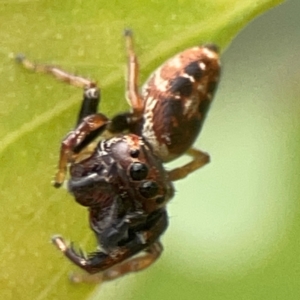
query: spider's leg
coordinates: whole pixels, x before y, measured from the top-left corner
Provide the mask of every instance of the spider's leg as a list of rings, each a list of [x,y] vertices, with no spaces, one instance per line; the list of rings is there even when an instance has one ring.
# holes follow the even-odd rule
[[[96,113],[99,104],[100,98],[100,90],[97,86],[96,82],[92,80],[79,76],[70,73],[62,69],[55,66],[44,64],[38,64],[31,61],[23,55],[16,55],[16,61],[22,65],[26,69],[39,73],[43,73],[52,75],[59,80],[74,86],[80,87],[84,89],[84,95],[80,111],[78,117],[77,121],[77,125],[81,122],[83,118]]]
[[[99,101],[100,101],[100,93],[97,87],[93,86],[85,89],[82,104],[79,113],[77,121],[77,125],[74,130],[70,131],[63,140],[61,144],[60,155],[58,167],[58,170],[55,176],[54,185],[56,187],[60,187],[63,182],[64,181],[68,163],[72,159],[74,154],[77,154],[92,141],[104,131],[106,127],[110,120],[104,115],[100,113],[96,113]]]
[[[69,84],[75,86],[83,88],[85,87],[89,87],[95,84],[95,82],[86,78],[72,74],[58,67],[52,65],[42,64],[38,64],[33,62],[21,54],[20,54],[16,56],[16,61],[22,65],[25,68],[32,71],[39,73],[44,73],[52,75],[57,78],[57,79]]]
[[[147,267],[157,259],[162,251],[162,248],[158,240],[161,235],[166,229],[168,225],[168,218],[165,210],[161,209],[155,213],[154,217],[147,222],[144,229],[136,232],[133,238],[123,243],[108,253],[98,251],[85,257],[81,252],[77,253],[72,245],[68,246],[62,237],[58,236],[53,237],[52,241],[57,248],[64,253],[65,256],[75,264],[84,270],[91,274],[103,272],[104,280],[111,280],[127,273],[141,270]],[[145,251],[148,253],[142,258],[125,261],[141,251]]]
[[[100,101],[100,91],[95,82],[89,79],[75,75],[55,66],[44,64],[38,64],[31,61],[23,55],[17,55],[15,60],[27,69],[39,73],[44,73],[52,75],[59,80],[74,86],[80,87],[84,89],[82,104],[78,115],[75,129],[68,133],[66,137],[63,140],[61,146],[58,170],[55,177],[54,186],[59,187],[64,180],[66,171],[67,164],[74,153],[78,153],[101,133],[105,128],[108,123],[108,119],[102,114],[96,112]]]
[[[81,283],[81,282],[98,284],[106,281],[110,281],[116,279],[129,273],[141,271],[147,268],[155,262],[160,256],[163,250],[162,244],[158,241],[142,252],[140,256],[137,256],[127,260],[125,262],[115,265],[108,269],[102,272],[94,274],[74,273],[71,276],[71,280],[76,283]]]
[[[144,107],[144,102],[139,92],[138,82],[139,70],[139,66],[137,56],[134,50],[133,43],[133,38],[131,30],[126,29],[124,33],[126,46],[127,58],[127,69],[126,92],[126,97],[127,101],[131,107],[131,112],[121,113],[112,118],[112,121],[109,127],[109,129],[112,133],[121,132],[125,130],[129,130],[131,132],[136,133],[136,125],[141,121],[143,113]]]
[[[138,91],[139,87],[138,86],[139,66],[137,56],[134,50],[133,43],[133,38],[131,30],[126,29],[124,33],[126,45],[127,57],[127,72],[126,93],[126,97],[128,102],[132,108],[134,114],[139,115],[143,110],[144,106],[142,98]]]
[[[208,163],[209,163],[210,159],[209,155],[206,153],[194,148],[190,148],[186,153],[188,155],[192,157],[192,161],[182,166],[169,171],[168,172],[169,178],[171,181],[175,181],[183,178],[187,176],[191,173],[197,170],[202,167]]]

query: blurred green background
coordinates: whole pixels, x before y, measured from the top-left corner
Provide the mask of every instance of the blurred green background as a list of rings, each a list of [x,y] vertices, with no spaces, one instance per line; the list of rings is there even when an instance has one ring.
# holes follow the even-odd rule
[[[280,299],[285,300],[300,299],[300,178],[299,173],[300,159],[298,155],[300,144],[300,2],[296,0],[287,2],[256,19],[237,35],[222,57],[224,67],[222,81],[213,106],[197,145],[201,149],[209,152],[211,156],[211,164],[182,182],[176,183],[177,195],[169,207],[171,226],[164,238],[165,252],[161,261],[137,282],[131,294],[126,299],[136,299],[132,296],[140,293],[142,299],[202,299],[209,300]]]
[[[50,183],[57,157],[58,142],[73,123],[81,92],[60,84],[48,78],[27,72],[14,65],[12,55],[20,50],[36,60],[54,63],[76,72],[98,79],[103,89],[102,110],[112,113],[126,108],[123,93],[124,55],[120,29],[132,25],[136,36],[137,51],[141,56],[142,79],[146,78],[150,71],[168,56],[197,41],[197,30],[204,32],[199,41],[218,41],[223,46],[228,43],[230,27],[214,32],[221,19],[207,15],[206,11],[211,11],[212,1],[192,11],[200,16],[198,21],[191,18],[190,1],[178,1],[161,11],[159,1],[150,1],[144,15],[137,3],[136,13],[126,11],[126,5],[116,1],[106,3],[103,17],[94,1],[9,1],[0,1],[0,56],[2,63],[0,67],[0,153],[1,157],[0,192],[1,207],[0,216],[0,256],[2,264],[0,275],[0,299],[67,299],[82,299],[92,291],[89,299],[146,299],[203,299],[207,300],[300,299],[300,213],[299,158],[297,154],[300,146],[300,58],[300,0],[290,0],[257,18],[242,31],[237,36],[222,55],[224,69],[221,83],[214,103],[197,144],[199,148],[210,153],[212,162],[208,166],[176,184],[177,195],[169,205],[170,226],[163,238],[165,250],[160,260],[146,271],[104,284],[94,291],[87,285],[74,286],[67,281],[67,273],[76,269],[51,246],[49,239],[52,234],[59,233],[92,250],[94,239],[88,229],[86,210],[76,205],[66,191],[52,189]],[[199,22],[205,27],[194,30],[193,24],[207,17],[210,21]],[[150,19],[148,28],[146,14],[157,15],[157,21]],[[228,6],[230,1],[219,1],[218,9]],[[121,99],[117,104],[109,99]],[[180,165],[182,160],[168,166]],[[240,18],[242,23],[245,15],[241,13]]]

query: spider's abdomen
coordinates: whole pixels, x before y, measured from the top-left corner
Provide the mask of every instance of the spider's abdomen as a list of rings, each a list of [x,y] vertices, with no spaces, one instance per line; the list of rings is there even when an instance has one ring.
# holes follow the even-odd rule
[[[162,158],[164,162],[172,160],[186,152],[192,145],[200,131],[204,120],[213,98],[220,75],[220,66],[219,57],[216,48],[212,45],[193,47],[182,52],[170,59],[154,72],[143,86],[142,95],[145,101],[144,115],[143,118],[142,134],[152,146],[156,154]]]

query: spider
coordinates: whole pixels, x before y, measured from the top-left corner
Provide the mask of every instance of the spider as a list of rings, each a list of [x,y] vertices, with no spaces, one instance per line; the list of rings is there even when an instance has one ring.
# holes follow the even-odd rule
[[[17,61],[27,69],[50,74],[67,83],[85,89],[75,128],[66,135],[61,144],[58,170],[54,179],[54,187],[60,187],[69,172],[69,178],[67,182],[68,189],[78,203],[88,208],[90,226],[96,237],[98,246],[96,252],[85,255],[82,250],[77,251],[60,236],[54,236],[52,240],[54,244],[72,262],[93,276],[86,274],[74,274],[73,281],[88,281],[96,278],[96,282],[112,280],[128,273],[144,269],[157,260],[163,249],[159,239],[168,226],[168,219],[166,205],[175,193],[172,182],[181,179],[209,162],[209,155],[192,147],[201,129],[219,80],[220,72],[220,63],[217,46],[210,44],[190,48],[174,56],[152,73],[139,93],[138,83],[139,67],[133,44],[133,38],[130,30],[125,30],[125,36],[128,70],[126,88],[126,98],[131,108],[130,112],[118,113],[109,120],[103,113],[97,112],[100,99],[100,90],[94,81],[71,74],[55,66],[35,64],[22,55],[17,55]],[[169,171],[164,170],[163,163],[173,160],[187,153],[192,159],[189,163]],[[92,150],[86,150],[98,136],[103,137]],[[112,137],[104,138],[104,132],[112,133]]]

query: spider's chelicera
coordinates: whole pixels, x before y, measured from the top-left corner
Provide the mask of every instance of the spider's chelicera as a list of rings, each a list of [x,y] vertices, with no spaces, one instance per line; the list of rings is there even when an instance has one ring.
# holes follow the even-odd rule
[[[138,84],[138,62],[133,47],[132,33],[127,29],[125,36],[128,61],[128,69],[126,91],[127,100],[131,108],[130,112],[120,113],[110,119],[97,111],[100,100],[100,91],[95,82],[82,77],[73,75],[55,66],[35,64],[20,54],[17,59],[25,68],[39,72],[48,73],[67,83],[85,89],[75,128],[65,136],[61,144],[58,168],[54,181],[54,187],[60,187],[69,171],[67,186],[79,204],[88,207],[90,226],[96,236],[98,246],[96,252],[86,255],[66,243],[62,237],[54,236],[52,241],[73,263],[91,274],[97,273],[97,281],[112,280],[125,274],[141,270],[152,264],[160,255],[163,249],[159,239],[168,226],[166,205],[174,194],[172,182],[182,178],[206,164],[209,160],[209,155],[191,147],[200,131],[213,98],[220,75],[220,65],[218,51],[215,45],[197,46],[183,51],[167,61],[154,72],[139,91]],[[162,165],[184,154],[188,154],[192,158],[190,162],[178,168],[168,171]],[[91,276],[76,274],[73,279],[77,281],[91,280]],[[93,148],[89,147],[98,136],[103,137]],[[112,137],[107,139],[102,136],[104,131],[109,132]]]

